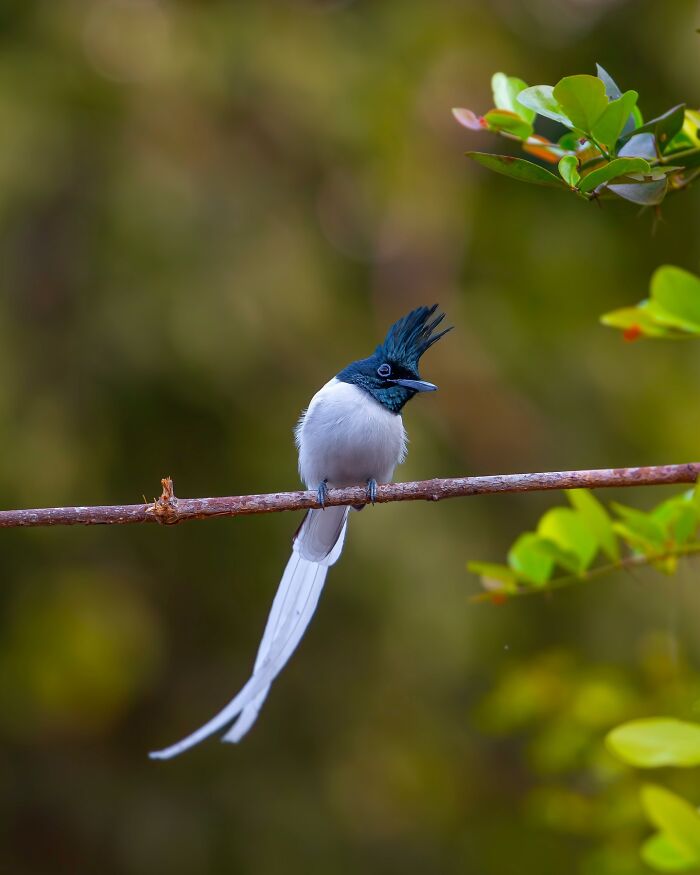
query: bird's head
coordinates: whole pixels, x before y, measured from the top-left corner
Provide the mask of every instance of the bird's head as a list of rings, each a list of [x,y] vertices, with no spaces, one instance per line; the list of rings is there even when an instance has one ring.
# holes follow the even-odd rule
[[[437,304],[431,307],[423,306],[412,311],[391,326],[384,341],[369,358],[353,362],[337,375],[338,380],[356,385],[370,394],[391,412],[398,414],[404,405],[418,392],[436,390],[437,386],[421,379],[418,371],[419,361],[428,348],[449,331],[452,327],[433,333],[446,314],[440,313],[431,319],[437,308]]]

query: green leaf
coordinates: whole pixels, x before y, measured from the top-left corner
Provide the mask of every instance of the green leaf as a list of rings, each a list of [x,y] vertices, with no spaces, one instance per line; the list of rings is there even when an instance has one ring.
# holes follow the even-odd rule
[[[564,77],[553,89],[553,97],[560,105],[564,113],[576,128],[587,133],[592,131],[594,125],[608,106],[608,100],[603,82],[597,77],[585,74]]]
[[[651,823],[663,833],[680,854],[694,858],[696,865],[700,862],[700,816],[694,807],[683,798],[662,787],[655,785],[647,785],[641,791],[642,804]]]
[[[685,494],[676,496],[663,502],[652,511],[652,516],[661,523],[666,532],[668,539],[679,545],[686,544],[696,532],[700,516],[691,497]]]
[[[658,268],[653,274],[651,282],[651,299],[654,306],[653,311],[655,318],[665,324],[681,328],[687,331],[700,332],[700,278],[678,267],[666,265]]]
[[[553,542],[566,553],[575,555],[577,567],[571,570],[578,572],[586,570],[594,559],[598,549],[598,542],[596,537],[580,514],[574,509],[563,507],[558,507],[550,510],[542,517],[538,525],[537,532],[540,536]]]
[[[560,188],[565,188],[563,181],[549,171],[538,165],[520,158],[470,151],[466,155],[486,167],[496,172],[518,180],[544,186]]]
[[[578,168],[578,159],[574,156],[568,155],[561,158],[558,165],[559,173],[567,184],[575,190],[581,177]]]
[[[620,98],[610,101],[592,127],[591,132],[596,139],[612,150],[621,134],[626,123],[638,98],[638,93],[634,91],[627,91]]]
[[[557,144],[563,149],[568,151],[575,152],[580,148],[580,136],[573,131],[568,131],[560,137]]]
[[[695,110],[686,108],[684,114],[684,121],[682,129],[673,137],[665,150],[666,154],[671,154],[676,150],[683,150],[700,146],[700,110]]]
[[[542,543],[542,539],[534,533],[530,532],[521,535],[511,548],[508,554],[508,562],[510,567],[518,576],[530,582],[541,586],[549,580],[554,566],[554,561]]]
[[[699,861],[696,856],[678,848],[674,842],[664,833],[657,833],[645,841],[641,849],[641,856],[645,863],[659,872],[683,872],[696,867]]]
[[[481,579],[482,586],[488,591],[509,593],[517,590],[517,579],[513,570],[507,566],[493,563],[471,561],[467,563],[467,569],[471,572],[478,575]]]
[[[665,544],[665,533],[662,525],[648,513],[614,502],[610,505],[623,521],[622,525],[617,523],[613,524],[615,531],[647,555],[661,552]]]
[[[489,130],[497,132],[504,131],[513,135],[521,139],[526,139],[534,132],[531,124],[516,113],[503,109],[491,109],[483,117],[488,126]]]
[[[545,537],[540,537],[540,546],[543,552],[547,554],[553,561],[557,565],[568,573],[579,575],[581,572],[579,557],[574,553],[563,548],[555,542]]]
[[[654,134],[661,152],[663,152],[676,134],[680,131],[684,124],[685,104],[680,104],[657,117],[636,128],[632,131],[624,135],[623,141],[634,135],[648,132]]]
[[[654,274],[651,281],[651,299],[642,301],[636,307],[620,309],[604,315],[601,320],[605,324],[625,330],[629,330],[636,326],[642,334],[651,337],[679,337],[691,335],[700,335],[700,278],[677,267],[671,266],[661,266]]]
[[[659,325],[647,311],[646,300],[635,307],[622,308],[603,314],[600,318],[601,323],[607,326],[617,328],[625,331],[638,330],[640,336],[662,338],[674,338],[679,336],[678,332],[671,328]]]
[[[646,160],[639,158],[617,158],[584,176],[579,186],[580,191],[587,193],[592,191],[601,185],[628,174],[637,172],[650,173],[650,165]]]
[[[570,128],[574,126],[554,96],[552,86],[544,85],[539,85],[526,88],[517,97],[518,102],[525,107],[535,111],[539,115],[552,119]]]
[[[687,767],[700,765],[700,725],[671,718],[655,717],[631,721],[615,728],[606,736],[606,743],[611,752],[627,763],[639,768],[655,768],[667,766],[676,766]]]
[[[519,94],[528,87],[524,81],[516,77],[510,77],[500,71],[493,75],[491,82],[495,108],[511,111],[518,115],[531,125],[536,115],[535,111],[521,104],[517,99]]]
[[[591,491],[584,489],[567,490],[566,494],[569,501],[585,522],[589,529],[594,533],[600,548],[612,561],[618,561],[620,557],[619,546],[612,525],[611,518],[602,504]]]

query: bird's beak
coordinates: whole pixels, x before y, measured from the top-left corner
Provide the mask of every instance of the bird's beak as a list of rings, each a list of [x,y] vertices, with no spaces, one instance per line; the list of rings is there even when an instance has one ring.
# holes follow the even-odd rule
[[[389,381],[401,386],[411,389],[417,392],[432,391],[436,391],[438,387],[435,385],[429,382],[421,380],[403,379],[396,379]]]

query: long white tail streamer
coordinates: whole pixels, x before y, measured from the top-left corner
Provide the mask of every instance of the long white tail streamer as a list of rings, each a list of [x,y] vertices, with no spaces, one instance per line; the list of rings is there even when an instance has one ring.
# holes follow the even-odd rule
[[[238,742],[253,724],[274,680],[284,667],[298,645],[316,609],[323,587],[328,569],[340,555],[345,537],[347,509],[341,507],[342,515],[341,526],[329,525],[328,530],[334,534],[334,540],[328,547],[325,556],[319,561],[312,561],[300,555],[304,542],[304,532],[308,531],[309,517],[303,524],[294,545],[294,550],[286,567],[272,606],[257,655],[252,676],[230,703],[203,726],[179,742],[165,749],[151,753],[150,757],[156,759],[168,759],[185,751],[235,721],[222,740]],[[320,552],[316,542],[314,553]],[[312,511],[310,515],[325,511]],[[313,528],[318,533],[318,525]]]

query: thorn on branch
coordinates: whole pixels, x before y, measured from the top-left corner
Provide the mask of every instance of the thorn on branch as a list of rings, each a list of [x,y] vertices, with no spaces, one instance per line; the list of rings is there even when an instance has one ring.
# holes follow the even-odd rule
[[[174,525],[181,521],[178,509],[178,500],[174,493],[173,480],[169,477],[161,478],[162,489],[162,493],[160,497],[154,500],[152,507],[148,509],[149,514],[152,514],[158,523],[164,525]]]

